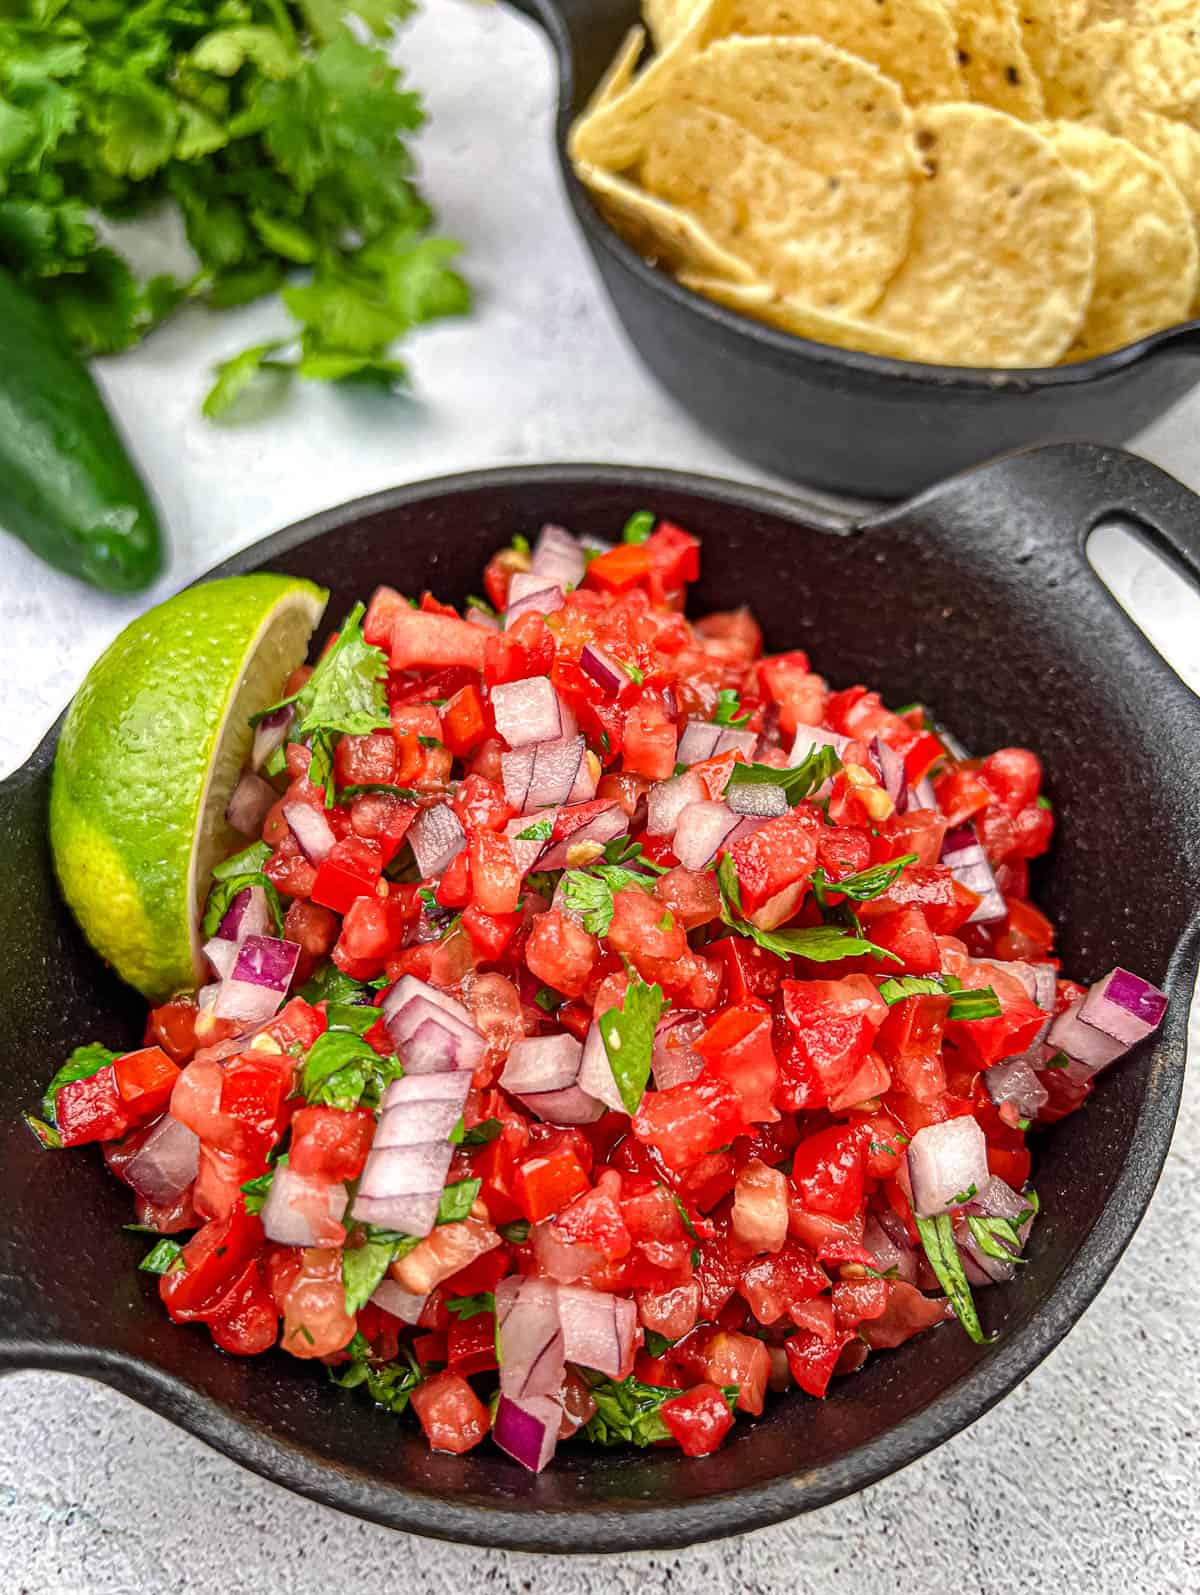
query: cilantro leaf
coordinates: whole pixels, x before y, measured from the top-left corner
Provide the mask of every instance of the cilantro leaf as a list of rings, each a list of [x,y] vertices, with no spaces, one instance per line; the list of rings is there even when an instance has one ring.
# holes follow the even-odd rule
[[[516,840],[529,841],[549,840],[553,831],[553,820],[548,817],[534,822],[524,830],[517,834]]]
[[[436,1223],[441,1224],[460,1222],[468,1217],[481,1187],[482,1181],[477,1178],[461,1180],[444,1188],[439,1205]]]
[[[1022,1265],[1026,1260],[1020,1256],[1020,1241],[1017,1231],[1017,1226],[1007,1219],[967,1215],[966,1219],[969,1230],[980,1250],[986,1255],[995,1259]]]
[[[293,740],[301,740],[316,731],[359,735],[391,727],[386,694],[388,660],[382,649],[366,643],[361,632],[365,606],[359,601],[343,622],[335,642],[322,656],[302,688],[252,717],[253,725],[286,706],[295,704],[296,714],[291,735]]]
[[[607,1446],[623,1443],[647,1446],[672,1437],[660,1414],[663,1404],[680,1394],[677,1389],[646,1384],[632,1376],[620,1382],[601,1376],[589,1376],[588,1383],[597,1410],[585,1427],[584,1434],[593,1443]],[[736,1403],[737,1386],[722,1387],[722,1392],[732,1412]]]
[[[446,1301],[447,1310],[462,1322],[480,1314],[495,1312],[495,1297],[493,1292],[489,1291],[467,1296],[451,1298]]]
[[[887,979],[878,988],[878,993],[889,1007],[912,996],[927,995],[945,995],[943,984],[937,978],[918,976],[901,976]]]
[[[369,988],[346,975],[330,960],[321,966],[300,990],[299,995],[313,1007],[322,1001],[340,1005],[370,1003]]]
[[[384,1240],[372,1238],[364,1232],[363,1244],[356,1246],[347,1244],[343,1253],[342,1275],[345,1292],[345,1312],[351,1317],[364,1306],[381,1282],[397,1252],[398,1242],[390,1239]]]
[[[349,1110],[364,1101],[370,1106],[376,1106],[386,1084],[403,1076],[403,1068],[396,1056],[382,1057],[358,1035],[347,1029],[326,1031],[319,1036],[307,1053],[301,1076],[301,1091],[309,1102]]]
[[[744,726],[750,718],[749,712],[741,713],[740,695],[733,689],[721,689],[718,693],[718,699],[711,718],[713,724],[732,727]]]
[[[799,766],[781,770],[765,764],[736,762],[733,766],[725,791],[736,785],[770,785],[782,787],[789,806],[794,806],[819,788],[842,768],[840,757],[831,746],[821,745],[811,749]]]
[[[527,1240],[530,1229],[529,1220],[519,1219],[498,1226],[498,1231],[506,1242],[515,1245],[523,1244]]]
[[[54,1074],[42,1098],[42,1111],[52,1126],[55,1122],[55,1103],[59,1090],[64,1086],[75,1081],[88,1078],[112,1064],[120,1054],[97,1043],[92,1043],[75,1048],[66,1061]]]
[[[616,662],[633,683],[640,685],[644,683],[644,671],[635,664],[618,659]]]
[[[963,989],[952,993],[951,1003],[947,1013],[947,1020],[970,1021],[999,1017],[1002,1012],[1002,1007],[993,987]]]
[[[722,900],[721,920],[736,933],[750,938],[766,950],[785,957],[798,956],[817,962],[828,962],[869,954],[878,958],[886,957],[901,962],[895,954],[854,933],[843,926],[830,924],[786,930],[763,931],[742,917],[739,885],[734,862],[727,853],[719,861],[716,873]]]
[[[287,1164],[287,1153],[279,1158],[277,1164],[259,1176],[246,1182],[239,1187],[245,1198],[245,1209],[248,1214],[254,1215],[261,1214],[267,1200],[274,1177],[276,1167]]]
[[[216,935],[222,920],[236,897],[247,887],[259,886],[263,889],[277,936],[283,934],[284,912],[274,883],[260,869],[216,879],[210,892],[202,922],[203,933],[207,938]]]
[[[645,543],[654,531],[657,517],[651,512],[643,510],[633,513],[626,522],[622,534],[622,541],[627,544],[639,545]]]
[[[950,996],[951,1000],[946,1013],[946,1019],[966,1021],[998,1017],[1003,1010],[995,992],[991,987],[966,988],[953,976],[935,977],[903,976],[888,979],[879,986],[879,994],[889,1006],[913,996],[926,995]]]
[[[988,1336],[982,1330],[954,1235],[952,1220],[947,1213],[934,1218],[914,1217],[930,1266],[950,1301],[955,1313],[971,1340],[978,1344],[984,1344],[997,1338],[995,1334]]]
[[[503,1130],[502,1122],[495,1118],[489,1118],[463,1131],[460,1144],[469,1149],[487,1145],[499,1138]]]
[[[400,1349],[403,1359],[380,1365],[370,1360],[370,1346],[357,1331],[347,1348],[352,1360],[348,1363],[329,1367],[327,1371],[331,1382],[342,1388],[352,1389],[365,1386],[369,1394],[378,1405],[396,1414],[401,1414],[407,1409],[411,1393],[424,1381],[424,1375],[408,1347],[402,1345]]]
[[[138,1264],[138,1270],[160,1275],[176,1269],[182,1269],[187,1266],[182,1258],[183,1245],[169,1237],[162,1237],[141,1260]]]
[[[597,1019],[611,1069],[626,1110],[631,1117],[636,1113],[649,1079],[655,1029],[665,1007],[664,993],[658,984],[650,985],[633,976],[619,1007],[608,1010]]]
[[[831,892],[855,901],[868,901],[883,895],[894,885],[905,868],[918,861],[918,854],[910,853],[896,859],[861,870],[836,881],[829,881],[822,870],[816,871],[813,878],[814,891],[823,906]]]

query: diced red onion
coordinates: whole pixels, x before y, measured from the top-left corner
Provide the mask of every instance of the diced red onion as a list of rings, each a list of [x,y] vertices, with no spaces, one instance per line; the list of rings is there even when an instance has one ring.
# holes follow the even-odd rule
[[[615,800],[610,807],[598,813],[595,817],[561,840],[550,845],[538,864],[542,870],[555,870],[567,867],[569,854],[572,849],[584,843],[604,844],[628,833],[631,823]],[[570,813],[569,808],[558,813]]]
[[[720,848],[740,822],[740,817],[732,812],[726,804],[709,801],[699,801],[687,805],[680,813],[673,841],[673,849],[681,864],[690,869],[701,870],[712,860]]]
[[[1109,1066],[1129,1050],[1129,1045],[1087,1023],[1081,1016],[1082,998],[1055,1018],[1047,1033],[1046,1043],[1049,1047],[1067,1052],[1068,1056],[1093,1074]]]
[[[998,1176],[993,1175],[979,1190],[969,1204],[966,1204],[967,1211],[988,1217],[1001,1218],[1015,1222],[1030,1205],[1026,1197],[1014,1189]]]
[[[320,864],[335,845],[336,837],[323,812],[308,804],[296,801],[285,804],[282,810],[283,817],[305,856],[314,864]]]
[[[582,649],[579,662],[582,670],[606,692],[615,696],[630,678],[607,651],[595,644],[587,643]]]
[[[203,950],[216,974],[223,980],[232,975],[240,948],[251,935],[260,936],[266,933],[270,924],[270,914],[264,889],[258,885],[244,888],[236,894],[220,923],[217,932],[205,945]],[[217,992],[214,988],[211,1000],[215,1002]]]
[[[743,817],[776,818],[786,813],[789,807],[784,787],[771,784],[736,784],[729,787],[724,801],[732,812]]]
[[[228,802],[225,817],[229,824],[242,835],[249,837],[257,837],[261,830],[263,821],[278,796],[274,787],[260,776],[248,770],[242,774]]]
[[[1165,993],[1126,969],[1117,967],[1090,988],[1082,1003],[1080,1019],[1131,1048],[1158,1028],[1166,1011],[1167,1001]]]
[[[416,1295],[406,1290],[396,1281],[385,1276],[370,1298],[371,1302],[407,1324],[416,1325],[424,1309],[428,1297]]]
[[[704,761],[715,754],[723,727],[692,717],[687,722],[680,738],[677,750],[677,762],[689,765]]]
[[[543,742],[501,755],[501,767],[506,799],[511,806],[525,813],[566,803],[571,797],[584,760],[586,745],[583,736],[571,736]]]
[[[947,832],[941,851],[941,862],[948,867],[956,880],[979,896],[981,900],[969,918],[968,923],[987,923],[1006,917],[1007,909],[1003,896],[999,891],[989,862],[973,825],[969,821]]]
[[[576,805],[594,800],[598,789],[600,768],[598,759],[593,754],[590,758],[586,754],[580,761],[577,773],[566,800],[568,805]]]
[[[982,1288],[997,1282],[1004,1282],[1012,1278],[1015,1273],[1015,1264],[1011,1265],[989,1257],[978,1247],[967,1225],[961,1221],[954,1224],[953,1233],[958,1246],[961,1265],[968,1284],[974,1288]]]
[[[491,702],[497,733],[514,749],[562,737],[564,733],[562,706],[549,677],[539,676],[496,685],[491,690]]]
[[[563,1330],[559,1319],[557,1288],[552,1281],[511,1276],[500,1281],[495,1288],[497,1331],[501,1391],[516,1400],[555,1394],[560,1389],[565,1369]]]
[[[518,816],[506,824],[504,833],[512,846],[514,861],[523,876],[535,867],[546,850],[552,845],[548,838],[521,840],[521,833],[530,829],[532,822],[527,816]],[[538,818],[550,821],[552,827],[558,811],[548,811]]]
[[[526,1093],[521,1096],[522,1103],[536,1117],[547,1123],[558,1125],[580,1125],[594,1123],[606,1112],[605,1104],[592,1097],[576,1083],[556,1091],[544,1093]]]
[[[491,615],[476,606],[471,606],[465,618],[467,623],[481,629],[496,633],[502,630],[499,621]]]
[[[653,836],[670,836],[675,830],[680,814],[689,803],[707,801],[707,789],[699,776],[689,771],[653,785],[647,795],[646,831]]]
[[[394,1108],[416,1108],[431,1104],[455,1104],[460,1115],[471,1087],[470,1075],[465,1071],[451,1073],[415,1075],[409,1074],[392,1082],[386,1087],[380,1102],[381,1115],[386,1115]],[[450,1129],[456,1121],[451,1119]]]
[[[555,1454],[563,1413],[560,1404],[550,1396],[528,1397],[518,1402],[503,1394],[499,1398],[491,1436],[496,1445],[529,1471],[537,1474],[546,1467]]]
[[[465,1093],[462,1100],[451,1099],[396,1103],[381,1113],[372,1144],[373,1150],[379,1150],[421,1145],[431,1142],[447,1141],[463,1112]],[[408,1077],[455,1080],[456,1076],[446,1075]],[[458,1077],[469,1083],[469,1076],[464,1072]]]
[[[162,1205],[175,1201],[194,1181],[198,1171],[199,1140],[195,1133],[167,1112],[158,1120],[124,1170],[124,1177],[137,1193],[151,1203]]]
[[[510,578],[505,615],[505,627],[509,627],[522,615],[528,612],[535,612],[545,616],[561,609],[565,601],[563,585],[536,573],[516,572]]]
[[[948,1211],[956,1205],[955,1196],[965,1203],[989,1181],[986,1139],[975,1118],[969,1115],[922,1127],[915,1133],[907,1150],[908,1170],[912,1187],[914,1209],[919,1216],[928,1217]]]
[[[1035,977],[1035,988],[1033,996],[1035,1003],[1045,1011],[1052,1014],[1056,1004],[1057,987],[1056,982],[1057,972],[1053,964],[1043,962],[1030,965]]]
[[[530,1229],[529,1241],[538,1265],[538,1273],[559,1283],[574,1283],[603,1261],[599,1251],[562,1237],[553,1221],[542,1221]]]
[[[381,1005],[381,1013],[386,1022],[393,1020],[412,1002],[419,999],[431,1004],[465,1025],[472,1026],[472,1016],[466,1005],[434,986],[412,975],[405,975],[388,991]]]
[[[865,1249],[875,1257],[877,1270],[885,1274],[895,1269],[898,1277],[910,1283],[915,1283],[917,1272],[915,1255],[907,1242],[902,1244],[885,1230],[873,1214],[869,1212],[866,1217],[862,1242]]]
[[[460,1020],[455,1013],[427,996],[417,994],[388,1012],[384,1009],[385,1025],[408,1074],[428,1074],[456,1070],[473,1071],[486,1051],[486,1041],[469,1021]]]
[[[295,713],[294,706],[289,704],[261,720],[255,730],[251,759],[251,768],[256,771],[260,769],[277,749],[285,743]]]
[[[851,739],[818,726],[799,725],[788,758],[788,766],[795,769],[817,748],[825,746],[832,747],[841,759],[850,744]]]
[[[216,981],[206,985],[197,992],[197,1006],[200,1011],[207,1012],[214,1008],[221,989],[221,981]]]
[[[634,1337],[637,1324],[637,1308],[634,1300],[581,1286],[559,1285],[558,1290],[558,1315],[562,1328],[564,1357],[568,1362],[617,1378],[622,1377],[632,1363],[634,1352]]]
[[[417,1147],[385,1148],[369,1154],[352,1210],[354,1219],[411,1235],[426,1236],[433,1230],[453,1151],[448,1142],[436,1142]]]
[[[579,1081],[583,1048],[578,1040],[566,1032],[550,1036],[529,1038],[515,1043],[510,1049],[500,1084],[545,1122],[565,1124],[594,1122],[604,1113],[604,1105],[581,1088]]]
[[[295,971],[301,950],[297,944],[265,936],[248,936],[239,951],[232,974],[222,984],[213,1008],[215,1017],[245,1020],[249,1024],[263,1023],[278,1011]]]
[[[898,808],[901,796],[906,794],[907,788],[904,759],[881,738],[875,736],[871,743],[871,751],[879,767],[884,788]]]
[[[548,524],[542,528],[533,550],[532,570],[536,575],[547,578],[564,586],[576,586],[582,581],[586,568],[586,563],[580,543],[571,533],[559,526]]]
[[[752,834],[768,823],[766,817],[748,815],[740,818],[738,823],[725,839],[725,846],[730,847],[744,837]]]
[[[908,789],[905,811],[919,809],[937,811],[939,806],[932,781],[928,777],[924,777],[917,783]]]
[[[1006,1101],[1012,1102],[1022,1118],[1035,1118],[1049,1099],[1049,1093],[1039,1080],[1030,1061],[1023,1055],[1004,1060],[983,1071],[982,1080],[994,1105],[999,1106]]]
[[[341,1221],[346,1209],[347,1191],[343,1183],[332,1184],[297,1173],[286,1164],[278,1163],[275,1169],[261,1217],[266,1237],[279,1245],[308,1247],[339,1244],[344,1237]]]
[[[599,1024],[593,1021],[585,1037],[577,1084],[592,1098],[599,1101],[609,1108],[619,1112],[627,1111],[611,1067]]]
[[[410,827],[407,837],[422,878],[427,880],[440,875],[466,845],[465,834],[457,816],[447,802],[422,811]]]
[[[676,1084],[688,1083],[698,1078],[703,1069],[704,1060],[692,1044],[707,1028],[702,1014],[697,1010],[671,1010],[657,1025],[653,1044],[652,1065],[655,1090],[665,1090]]]
[[[720,728],[721,733],[716,745],[716,754],[721,755],[732,751],[742,753],[747,760],[753,760],[758,746],[758,734],[742,728],[727,726]]]

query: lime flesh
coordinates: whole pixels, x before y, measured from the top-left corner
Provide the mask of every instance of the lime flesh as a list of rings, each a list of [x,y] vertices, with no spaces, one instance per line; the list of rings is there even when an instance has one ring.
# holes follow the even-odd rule
[[[155,1002],[202,980],[200,912],[213,865],[242,841],[224,820],[226,804],[248,757],[253,734],[248,718],[277,699],[288,675],[303,659],[328,595],[311,582],[271,574],[225,578],[185,590],[132,622],[93,666],[69,710],[56,753],[50,805],[50,835],[55,867],[66,899],[89,940],[124,980]]]

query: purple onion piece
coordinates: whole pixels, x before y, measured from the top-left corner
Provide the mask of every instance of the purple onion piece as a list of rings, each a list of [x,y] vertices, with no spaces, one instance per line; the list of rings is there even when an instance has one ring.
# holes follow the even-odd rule
[[[471,1075],[464,1070],[453,1073],[417,1075],[408,1074],[386,1086],[380,1103],[381,1114],[385,1115],[394,1107],[423,1107],[430,1104],[453,1104],[461,1114],[471,1087]],[[451,1119],[451,1129],[456,1121]]]
[[[1015,1222],[1030,1205],[1028,1199],[1021,1193],[1015,1190],[998,1176],[993,1175],[967,1206],[967,1211],[983,1216],[1006,1219]]]
[[[604,844],[629,833],[630,821],[615,800],[610,807],[557,843],[552,843],[539,861],[539,868],[546,870],[566,869],[570,851],[584,843]]]
[[[884,788],[899,809],[901,796],[906,798],[907,788],[904,758],[879,737],[874,737],[871,743],[871,751],[879,767]]]
[[[381,1005],[381,1011],[386,1023],[396,1019],[407,1005],[417,999],[430,1003],[466,1026],[471,1027],[473,1022],[470,1010],[461,1002],[415,976],[405,974],[388,992]]]
[[[747,760],[753,760],[757,748],[758,734],[741,728],[727,726],[719,728],[720,732],[714,751],[718,755],[733,751],[742,753]]]
[[[998,1107],[1007,1101],[1012,1102],[1020,1117],[1034,1119],[1049,1100],[1049,1093],[1037,1078],[1032,1065],[1024,1055],[1004,1060],[984,1071],[982,1076],[983,1082],[993,1103]]]
[[[352,1217],[361,1222],[419,1237],[426,1237],[434,1229],[444,1186],[444,1175],[442,1183],[426,1191],[376,1197],[366,1195],[360,1190],[352,1205]]]
[[[690,771],[651,786],[647,796],[646,830],[652,836],[669,836],[673,834],[681,812],[690,802],[707,801],[707,790],[699,776]]]
[[[547,578],[564,586],[576,586],[582,581],[586,568],[586,563],[581,545],[573,535],[560,526],[548,524],[542,528],[534,547],[532,558],[532,570],[534,574]]]
[[[498,620],[477,607],[472,606],[465,617],[468,624],[497,634],[502,629]]]
[[[501,755],[501,766],[506,798],[510,805],[528,813],[565,804],[572,798],[586,749],[585,738],[574,735],[541,743]]]
[[[251,771],[244,771],[230,797],[225,813],[226,821],[242,835],[248,837],[258,837],[264,820],[279,795],[271,784]]]
[[[989,1180],[986,1139],[974,1117],[964,1116],[918,1129],[907,1150],[908,1169],[912,1187],[914,1212],[923,1217],[935,1216],[972,1199]]]
[[[467,844],[465,834],[456,814],[448,803],[442,803],[422,811],[413,823],[407,834],[419,870],[424,880],[428,880],[440,875]]]
[[[285,743],[294,717],[294,706],[289,704],[261,720],[255,730],[251,759],[251,768],[256,771],[260,769],[275,751]]]
[[[318,1181],[297,1173],[284,1164],[277,1164],[261,1216],[264,1230],[268,1239],[280,1245],[310,1247],[323,1243],[312,1220],[315,1213],[325,1217],[331,1225],[340,1223],[346,1208],[347,1192],[345,1185]]]
[[[563,1333],[558,1310],[558,1287],[552,1282],[534,1278],[514,1279],[510,1276],[497,1284],[495,1292],[501,1391],[515,1400],[523,1400],[531,1396],[551,1396],[560,1390],[565,1372]]]
[[[673,850],[683,866],[695,870],[701,870],[709,863],[726,840],[742,820],[723,803],[702,801],[687,805],[679,816],[673,841]]]
[[[323,812],[308,804],[296,801],[285,804],[282,810],[282,815],[305,856],[311,863],[320,864],[335,845],[336,837]]]
[[[497,1446],[530,1472],[538,1473],[546,1467],[555,1454],[563,1412],[558,1402],[549,1396],[525,1398],[520,1403],[502,1394],[498,1404],[491,1437]]]
[[[137,1193],[150,1203],[161,1205],[174,1201],[194,1182],[198,1171],[199,1139],[193,1131],[168,1113],[161,1117],[124,1170],[124,1177]]]
[[[541,676],[496,685],[491,692],[491,702],[497,733],[514,749],[559,738],[564,732],[562,708],[557,694],[548,677]]]
[[[584,672],[606,692],[615,696],[629,678],[610,654],[602,648],[592,643],[586,643],[582,650],[579,663]]]
[[[1160,1025],[1168,1003],[1165,993],[1131,972],[1118,966],[1091,987],[1082,1002],[1080,1017],[1084,1022],[1131,1047],[1147,1037]]]
[[[559,1321],[562,1327],[564,1356],[569,1362],[618,1379],[632,1360],[637,1319],[637,1305],[632,1299],[584,1287],[560,1284],[557,1288]]]
[[[714,756],[723,728],[705,721],[693,718],[687,721],[677,747],[677,762],[689,765],[700,762]]]
[[[1092,1073],[1099,1072],[1129,1051],[1129,1044],[1115,1038],[1087,1023],[1081,1016],[1082,998],[1055,1018],[1046,1034],[1046,1043],[1049,1047],[1066,1052],[1070,1058]]]
[[[510,579],[505,616],[505,628],[509,627],[526,612],[533,612],[546,616],[562,608],[565,601],[563,584],[534,573],[516,572]],[[472,610],[472,615],[479,614],[478,610]]]
[[[601,1031],[598,1023],[592,1022],[584,1041],[577,1083],[590,1097],[601,1102],[610,1109],[623,1113],[627,1111],[611,1067]]]
[[[583,1125],[593,1123],[605,1114],[605,1104],[590,1096],[577,1083],[555,1091],[540,1093],[525,1093],[520,1096],[521,1103],[538,1119],[556,1125]]]
[[[514,1094],[554,1092],[575,1084],[579,1075],[583,1048],[581,1043],[569,1033],[562,1032],[551,1036],[532,1037],[516,1042],[510,1049],[500,1081],[501,1087]]]
[[[656,1027],[653,1045],[652,1067],[655,1090],[664,1090],[675,1084],[686,1083],[698,1078],[703,1069],[703,1058],[692,1045],[707,1029],[703,1014],[696,1010],[669,1010]]]
[[[788,758],[789,767],[796,768],[817,748],[825,746],[832,747],[840,758],[850,744],[849,738],[817,726],[799,725]]]
[[[403,1289],[398,1282],[385,1276],[370,1298],[371,1302],[408,1324],[416,1325],[426,1304],[427,1297],[416,1295]]]
[[[994,875],[973,825],[969,822],[946,833],[940,857],[959,883],[982,898],[967,923],[988,923],[1007,917],[1007,907],[997,887]]]
[[[462,1100],[393,1101],[393,1105],[381,1112],[372,1143],[372,1150],[417,1146],[433,1142],[447,1141],[462,1114],[465,1095]],[[452,1079],[456,1077],[435,1075],[408,1078]],[[469,1082],[469,1077],[464,1073],[461,1077]]]
[[[385,1025],[408,1074],[424,1074],[475,1070],[486,1050],[486,1041],[475,1028],[427,998],[418,995],[385,1017]]]

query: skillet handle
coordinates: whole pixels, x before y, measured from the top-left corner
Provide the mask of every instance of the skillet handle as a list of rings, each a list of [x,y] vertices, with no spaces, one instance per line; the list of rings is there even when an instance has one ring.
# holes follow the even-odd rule
[[[1093,580],[1099,580],[1085,555],[1090,533],[1103,521],[1114,517],[1126,522],[1200,588],[1200,498],[1169,474],[1140,457],[1120,449],[1083,441],[1044,445],[1010,454],[954,477],[881,516],[858,521],[855,530],[882,529],[898,521],[919,519],[923,506],[936,505],[942,519],[960,503],[964,519],[976,527],[991,527],[998,546],[1051,541],[1060,548],[1069,548]]]

